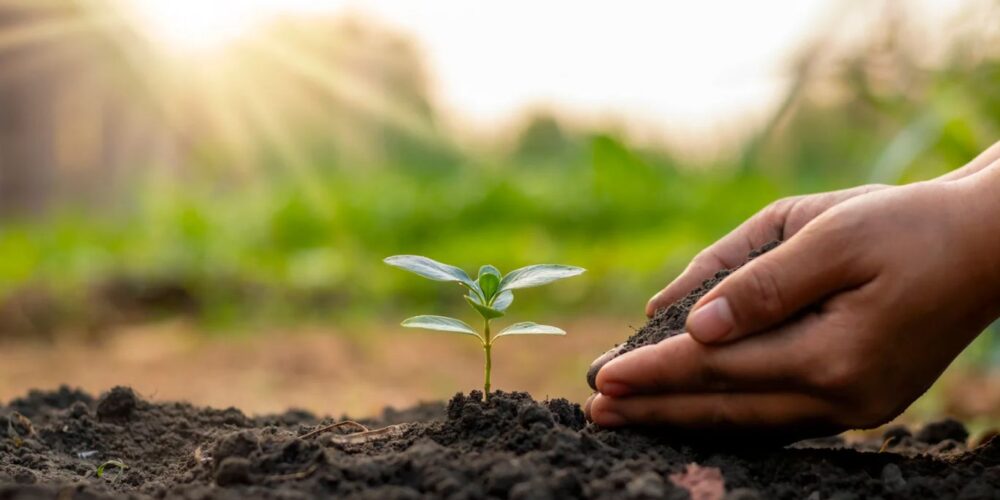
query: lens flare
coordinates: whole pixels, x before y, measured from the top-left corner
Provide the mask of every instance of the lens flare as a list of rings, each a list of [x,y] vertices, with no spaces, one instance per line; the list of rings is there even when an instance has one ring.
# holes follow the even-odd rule
[[[187,54],[195,54],[222,49],[249,32],[255,25],[272,12],[273,3],[246,0],[238,1],[218,1],[208,2],[197,0],[132,0],[129,5],[138,21],[152,40],[167,50]]]

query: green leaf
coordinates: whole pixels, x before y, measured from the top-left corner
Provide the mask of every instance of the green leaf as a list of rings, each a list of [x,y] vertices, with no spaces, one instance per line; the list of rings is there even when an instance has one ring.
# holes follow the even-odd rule
[[[524,267],[513,271],[507,275],[501,280],[499,290],[502,291],[539,286],[558,280],[578,275],[584,273],[585,269],[573,266],[549,264],[541,264]]]
[[[479,271],[478,277],[482,277],[485,274],[491,274],[495,275],[498,279],[502,277],[502,275],[499,270],[495,267],[491,265],[483,265]]]
[[[492,307],[493,308],[499,311],[506,311],[513,301],[514,295],[512,291],[508,290],[499,293],[496,297],[493,302]]]
[[[474,297],[478,303],[485,304],[487,300],[478,282],[474,281],[469,285],[465,285],[469,290],[469,295]]]
[[[483,318],[488,320],[498,318],[504,316],[505,312],[481,304],[476,300],[468,296],[465,297],[469,304],[483,316]]]
[[[482,340],[481,336],[470,326],[462,321],[457,319],[442,316],[426,315],[421,315],[406,319],[400,324],[404,327],[411,328],[418,328],[458,333],[470,335],[474,336]]]
[[[488,304],[492,300],[499,288],[500,278],[494,274],[488,273],[479,275],[477,282],[483,294],[484,298]]]
[[[498,338],[502,336],[511,335],[566,335],[565,331],[557,327],[546,325],[542,325],[532,322],[519,322],[511,325],[499,332],[494,338]]]
[[[474,287],[474,282],[465,271],[457,267],[442,263],[426,257],[413,255],[399,255],[386,258],[384,262],[390,265],[404,269],[429,279],[438,281],[455,282],[461,283],[470,288]]]

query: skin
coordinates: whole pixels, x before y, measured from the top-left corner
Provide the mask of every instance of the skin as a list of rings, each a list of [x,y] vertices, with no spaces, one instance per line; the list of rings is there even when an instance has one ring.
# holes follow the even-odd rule
[[[596,376],[597,393],[584,404],[588,418],[601,426],[652,425],[694,430],[774,432],[799,437],[828,434],[848,429],[873,427],[891,420],[922,394],[952,361],[1000,312],[1000,155],[999,142],[964,167],[936,180],[901,186],[874,185],[786,199],[773,203],[696,257],[686,270],[648,302],[647,315],[674,302],[721,268],[738,266],[752,249],[777,238],[786,242],[733,273],[696,304],[687,321],[687,333],[626,353],[603,366]]]

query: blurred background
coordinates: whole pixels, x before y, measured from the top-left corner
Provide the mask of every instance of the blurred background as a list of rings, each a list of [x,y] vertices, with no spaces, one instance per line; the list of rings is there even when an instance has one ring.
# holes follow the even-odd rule
[[[519,294],[508,317],[561,325],[569,336],[503,342],[495,352],[494,386],[580,401],[589,393],[582,377],[590,360],[643,324],[644,301],[678,273],[694,254],[775,198],[872,182],[899,183],[931,178],[962,165],[1000,137],[1000,1],[778,0],[763,2],[533,2],[253,0],[205,2],[182,0],[0,0],[0,401],[65,382],[95,391],[126,383],[148,396],[270,413],[294,406],[324,413],[362,415],[476,388],[481,382],[481,348],[465,338],[398,328],[400,319],[419,313],[472,317],[455,286],[433,283],[386,266],[381,258],[398,253],[422,254],[472,271],[488,262],[505,271],[533,263],[565,263],[589,269],[583,277]],[[951,414],[987,426],[1000,423],[1000,344],[987,333],[903,419]]]

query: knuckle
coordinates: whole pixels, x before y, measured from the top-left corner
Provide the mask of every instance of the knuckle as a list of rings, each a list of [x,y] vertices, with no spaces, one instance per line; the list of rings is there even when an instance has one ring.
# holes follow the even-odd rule
[[[826,223],[820,226],[821,237],[827,242],[827,248],[845,249],[848,244],[866,229],[869,218],[866,212],[852,209],[843,205],[838,205],[829,211],[825,219]]]
[[[784,303],[776,276],[769,261],[765,259],[756,261],[747,268],[744,284],[747,298],[754,304],[753,310],[758,311],[756,315],[766,318],[773,318],[780,317],[784,311]],[[740,311],[736,309],[735,313],[738,317],[742,313],[749,316],[749,311]]]
[[[782,216],[802,198],[799,196],[792,196],[779,199],[767,205],[762,211],[762,213],[771,216]]]
[[[713,267],[713,266],[718,267],[720,261],[714,252],[714,247],[708,247],[698,252],[692,259],[687,269],[705,269]]]

